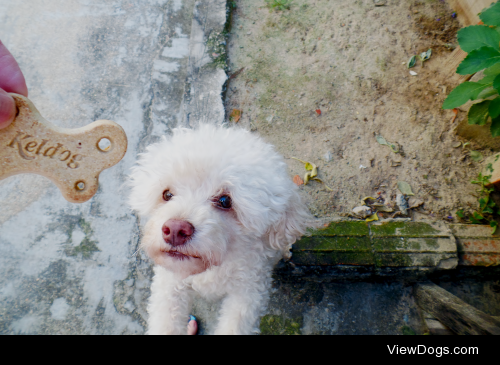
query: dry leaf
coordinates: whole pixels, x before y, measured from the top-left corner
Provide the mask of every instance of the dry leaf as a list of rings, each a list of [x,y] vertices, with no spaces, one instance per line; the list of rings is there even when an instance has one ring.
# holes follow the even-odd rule
[[[301,179],[299,175],[295,175],[297,176],[294,176],[293,181],[297,186],[300,186],[304,184],[304,181]]]
[[[241,118],[242,110],[234,109],[233,110],[230,115],[230,120],[234,122],[234,123],[238,123],[238,122]]]
[[[454,116],[451,121],[451,123],[454,123],[458,115],[458,111],[460,111],[456,108],[452,110],[454,114]]]
[[[379,219],[377,213],[376,213],[371,216],[367,218],[366,217],[366,222],[378,221]]]

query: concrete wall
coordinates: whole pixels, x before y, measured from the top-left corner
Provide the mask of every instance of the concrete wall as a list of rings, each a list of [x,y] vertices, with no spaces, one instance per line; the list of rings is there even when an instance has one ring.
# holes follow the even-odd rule
[[[189,61],[189,44],[195,0],[46,0],[2,0],[0,4],[0,38],[15,56],[26,76],[31,99],[45,118],[62,127],[73,128],[84,126],[98,119],[112,119],[124,128],[129,138],[129,151],[120,164],[102,174],[99,192],[90,202],[80,205],[70,204],[63,199],[56,187],[43,177],[32,175],[15,176],[0,182],[0,334],[139,334],[144,332],[145,306],[149,291],[151,269],[149,261],[140,253],[133,255],[138,248],[139,222],[126,205],[126,190],[122,186],[138,152],[184,120],[183,99]]]

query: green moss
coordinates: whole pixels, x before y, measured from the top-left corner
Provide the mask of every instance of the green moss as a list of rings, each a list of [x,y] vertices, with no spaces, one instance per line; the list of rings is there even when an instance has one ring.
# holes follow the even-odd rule
[[[428,249],[430,248],[433,249],[438,249],[439,247],[439,241],[437,239],[425,238],[424,241]]]
[[[345,221],[343,222],[333,222],[328,225],[328,227],[322,229],[310,231],[312,236],[369,236],[369,227],[366,222],[354,221]]]
[[[375,262],[373,253],[369,252],[318,252],[307,251],[303,252],[294,252],[292,258],[292,262],[297,265],[312,266],[325,266],[342,265],[365,266],[373,266]]]
[[[321,251],[371,251],[371,245],[369,237],[321,237],[315,236],[317,237],[305,237],[293,245],[293,252],[306,250]]]
[[[401,326],[401,333],[404,335],[416,335],[416,332],[410,327],[406,325],[405,324],[402,328]]]
[[[226,70],[227,68],[227,57],[226,46],[227,34],[224,32],[211,32],[208,38],[206,43],[207,51],[208,55],[212,58],[212,62],[206,66],[211,67],[220,68]]]
[[[375,255],[375,262],[377,267],[409,267],[413,266],[413,261],[410,255],[406,254],[396,254],[380,253]]]
[[[94,252],[101,252],[97,245],[97,241],[92,240],[89,238],[93,235],[93,231],[91,225],[82,218],[78,222],[77,224],[71,224],[69,228],[68,235],[69,236],[68,245],[71,241],[73,232],[77,225],[79,226],[85,235],[85,237],[82,241],[79,246],[75,247],[67,246],[64,253],[68,256],[73,257],[81,255],[82,259],[91,259]]]
[[[371,231],[374,236],[379,236],[386,237],[393,236],[416,237],[429,237],[446,236],[440,231],[431,226],[430,224],[421,222],[386,222],[388,223],[374,224],[371,227]]]
[[[301,330],[303,323],[303,317],[298,317],[293,319],[285,318],[280,316],[268,315],[262,318],[260,328],[262,335],[302,335]]]

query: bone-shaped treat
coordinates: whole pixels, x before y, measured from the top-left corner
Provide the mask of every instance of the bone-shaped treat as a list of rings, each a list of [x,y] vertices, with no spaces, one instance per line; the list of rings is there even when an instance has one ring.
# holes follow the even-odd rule
[[[0,130],[0,180],[15,175],[25,173],[34,173],[47,177],[59,188],[65,199],[73,203],[84,203],[93,197],[97,191],[99,175],[102,171],[116,165],[124,156],[127,150],[127,138],[123,129],[117,124],[111,121],[100,120],[80,129],[65,129],[57,127],[43,118],[30,100],[20,95],[10,94],[15,100],[18,110],[18,115],[12,124],[5,129]]]

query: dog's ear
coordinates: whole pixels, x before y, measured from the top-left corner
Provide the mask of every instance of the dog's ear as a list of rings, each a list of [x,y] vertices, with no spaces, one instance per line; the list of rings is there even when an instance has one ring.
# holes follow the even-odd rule
[[[298,239],[303,236],[307,228],[313,224],[313,219],[306,206],[301,200],[297,191],[293,191],[288,204],[279,221],[270,228],[268,234],[270,246],[275,250],[282,251],[285,258],[289,259],[291,255],[290,249],[293,244]]]

